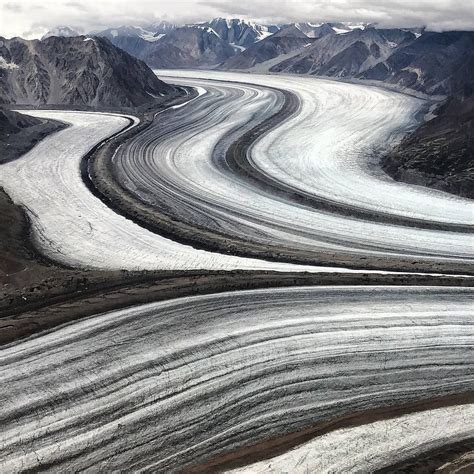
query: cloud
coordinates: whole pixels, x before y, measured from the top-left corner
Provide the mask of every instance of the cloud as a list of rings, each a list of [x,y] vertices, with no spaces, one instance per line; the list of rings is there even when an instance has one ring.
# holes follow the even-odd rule
[[[224,16],[241,16],[255,18],[265,21],[343,21],[377,23],[383,26],[426,26],[430,29],[437,31],[451,29],[474,29],[474,11],[472,0],[364,0],[317,0],[313,1],[301,0],[284,1],[280,0],[241,0],[233,2],[218,0],[201,0],[200,4],[220,10]]]
[[[20,5],[11,3],[5,3],[3,7],[6,11],[10,11],[15,13],[19,13],[22,11],[22,7]]]
[[[164,19],[181,23],[199,21],[203,21],[216,16],[231,17],[241,17],[258,21],[273,23],[281,23],[293,21],[334,21],[375,22],[383,26],[426,26],[434,31],[460,29],[474,30],[474,11],[471,0],[285,0],[136,0],[132,3],[128,0],[40,0],[22,0],[21,5],[11,2],[0,5],[0,34],[6,36],[20,36],[37,37],[55,26],[66,25],[82,31],[98,30],[124,24],[144,24]]]

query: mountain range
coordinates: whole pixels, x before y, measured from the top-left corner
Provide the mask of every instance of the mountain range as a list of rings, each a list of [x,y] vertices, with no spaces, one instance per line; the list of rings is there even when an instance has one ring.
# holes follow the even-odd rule
[[[296,23],[280,25],[265,25],[239,19],[216,18],[209,21],[181,26],[166,21],[145,26],[124,26],[93,32],[91,37],[105,37],[114,45],[148,64],[152,68],[217,68],[227,70],[249,70],[377,80],[431,94],[450,94],[450,77],[472,45],[471,33],[467,32],[432,33],[417,29],[385,29],[365,24],[335,23]],[[71,37],[75,32],[70,27],[59,27],[45,35],[46,39],[55,36]]]

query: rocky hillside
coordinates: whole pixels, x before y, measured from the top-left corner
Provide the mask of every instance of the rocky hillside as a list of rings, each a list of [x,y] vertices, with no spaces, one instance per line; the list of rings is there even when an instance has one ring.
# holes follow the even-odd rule
[[[270,70],[274,72],[283,72],[341,77],[357,77],[379,64],[387,60],[400,45],[407,44],[415,40],[415,35],[411,32],[399,30],[378,30],[374,28],[355,29],[347,33],[335,35],[327,35],[317,40],[309,47],[298,54],[275,65]]]
[[[228,42],[223,40],[212,28],[205,26],[188,26],[175,29],[155,42],[149,44],[139,56],[151,67],[156,68],[195,68],[211,66],[222,62],[235,54],[235,50]]]
[[[230,44],[238,52],[243,50],[249,47],[255,43],[279,31],[279,27],[275,25],[267,26],[239,19],[232,19],[216,18],[208,22],[202,24],[202,26],[212,28],[220,38]]]
[[[254,44],[242,52],[225,61],[220,67],[222,69],[232,70],[239,69],[249,69],[254,67],[259,64],[264,63],[270,60],[304,48],[310,46],[313,40],[304,34],[300,29],[293,25],[286,27],[274,34]]]
[[[457,95],[450,98],[437,112],[437,116],[423,125],[384,158],[383,167],[386,172],[397,180],[415,184],[423,185],[474,199],[474,88],[466,95]],[[474,61],[471,60],[471,77],[474,77]]]
[[[64,125],[58,122],[43,120],[13,111],[0,108],[0,164],[13,160],[30,150],[35,144],[49,134],[65,127]]]
[[[94,34],[94,36],[106,37],[111,43],[132,55],[138,58],[142,58],[143,54],[148,46],[155,41],[157,41],[161,36],[155,36],[156,33],[154,29],[131,26],[123,26],[116,28],[111,28]]]
[[[157,68],[194,68],[214,66],[221,63],[259,41],[271,35],[280,29],[275,25],[267,26],[245,21],[240,19],[230,19],[216,18],[211,21],[179,27],[168,23],[162,23],[144,27],[126,26],[108,29],[95,34],[107,38],[115,45],[142,60],[152,67]]]
[[[307,36],[307,37],[317,39],[330,34],[336,34],[336,32],[329,23],[314,24],[309,22],[303,23],[298,23],[286,25],[281,28],[281,29],[285,28],[289,26],[294,26]]]
[[[455,194],[474,199],[474,32],[448,32],[444,33],[425,33],[417,41],[395,53],[388,61],[388,72],[383,80],[431,94],[446,94],[450,97],[436,112],[436,116],[424,124],[383,159],[383,167],[388,174],[400,181],[428,186]]]
[[[0,57],[0,103],[7,104],[50,105],[67,105],[101,107],[137,107],[148,103],[160,97],[176,93],[175,89],[161,81],[156,77],[146,64],[111,44],[108,40],[103,38],[69,37],[52,36],[41,41],[16,38],[9,40],[1,38]]]
[[[372,78],[432,94],[450,95],[458,93],[459,84],[463,83],[470,79],[469,74],[465,69],[474,54],[474,32],[456,32],[426,32],[414,41],[397,49],[386,61],[371,69],[361,76],[368,79]]]

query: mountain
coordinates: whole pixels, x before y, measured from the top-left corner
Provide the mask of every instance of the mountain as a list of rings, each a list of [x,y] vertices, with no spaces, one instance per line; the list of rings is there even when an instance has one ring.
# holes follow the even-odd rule
[[[373,68],[378,64],[386,61],[401,44],[407,44],[416,38],[415,34],[407,31],[397,30],[378,30],[374,28],[360,29],[356,28],[346,33],[334,35],[327,35],[317,40],[310,46],[297,55],[282,61],[271,68],[273,72],[287,72],[342,77],[349,77],[358,76],[362,73]]]
[[[316,39],[320,38],[329,34],[336,34],[335,30],[327,23],[323,23],[315,24],[307,22],[305,23],[297,23],[286,25],[282,28],[290,27],[288,26],[294,26],[304,33],[307,37]]]
[[[144,52],[151,42],[157,41],[162,36],[155,36],[156,32],[153,30],[135,26],[123,26],[115,28],[111,28],[95,33],[95,36],[104,37],[108,39],[113,44],[121,49],[140,59]]]
[[[466,98],[451,97],[440,109],[437,116],[423,125],[384,158],[383,163],[383,169],[396,180],[427,186],[474,199],[474,95]]]
[[[202,25],[195,25],[176,28],[152,44],[148,45],[139,55],[150,67],[159,68],[196,68],[213,66],[222,62],[235,54],[234,48],[226,41],[221,38],[211,27]]]
[[[67,26],[59,26],[47,32],[41,39],[43,40],[48,38],[52,36],[67,37],[71,37],[78,36],[81,34],[80,33],[73,29]]]
[[[136,107],[148,103],[157,97],[175,93],[175,89],[159,80],[145,64],[113,45],[105,38],[87,38],[83,36],[69,38],[53,36],[41,41],[16,38],[9,40],[0,37],[0,103],[37,105],[48,104],[74,105],[79,106]]]
[[[139,26],[128,26],[124,25],[116,28],[110,28],[93,34],[97,36],[105,37],[112,42],[117,38],[124,37],[133,37],[140,38],[146,41],[152,42],[157,40],[156,31],[153,29],[144,28]]]
[[[232,19],[216,18],[208,22],[197,25],[211,28],[223,40],[232,46],[238,51],[241,51],[247,48],[253,44],[275,33],[280,29],[276,26],[267,26],[254,23],[239,19]]]
[[[384,170],[396,180],[432,187],[455,194],[474,199],[474,51],[471,46],[463,55],[462,63],[449,75],[445,72],[441,75],[449,77],[443,83],[444,90],[449,90],[451,95],[447,100],[435,113],[435,117],[425,123],[405,139],[383,159],[382,164]],[[459,45],[458,41],[452,43],[452,34],[442,34],[446,37],[444,44]],[[426,74],[428,85],[433,75]],[[450,49],[454,57],[460,56]],[[435,80],[437,90],[441,87]],[[436,41],[440,42],[439,36]]]
[[[146,30],[154,32],[154,36],[158,36],[170,33],[173,30],[179,27],[180,25],[166,21],[158,21],[160,22],[153,23],[146,27]]]
[[[238,19],[216,18],[208,22],[188,25],[181,27],[165,22],[161,22],[147,27],[125,26],[104,30],[95,34],[108,38],[114,45],[143,60],[152,67],[179,68],[206,67],[215,66],[257,42],[269,36],[278,31],[278,26],[266,26]]]
[[[257,65],[278,57],[284,55],[311,45],[313,39],[309,38],[298,28],[293,24],[282,29],[276,33],[254,44],[245,50],[224,62],[220,67],[222,69],[249,69]]]
[[[474,53],[474,32],[455,31],[439,33],[433,32],[425,32],[414,41],[396,50],[384,63],[373,69],[366,72],[362,77],[368,79],[376,79],[432,94],[451,95],[456,93],[457,84],[466,82],[469,78],[464,66]]]

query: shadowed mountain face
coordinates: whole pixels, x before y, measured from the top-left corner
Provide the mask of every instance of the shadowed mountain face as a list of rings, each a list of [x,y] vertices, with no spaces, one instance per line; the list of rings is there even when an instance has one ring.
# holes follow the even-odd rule
[[[383,167],[386,172],[397,180],[415,184],[420,184],[474,199],[474,93],[467,97],[451,97],[439,110],[437,116],[422,126],[404,141],[383,160]]]
[[[42,41],[35,40],[29,41],[18,38],[8,40],[1,38],[0,57],[0,103],[9,104],[102,106],[117,107],[137,107],[153,100],[157,97],[174,93],[174,88],[157,79],[147,65],[114,46],[105,38],[86,38],[82,36],[69,38],[52,36]]]
[[[156,33],[154,29],[131,26],[123,26],[116,28],[112,28],[96,33],[95,36],[105,37],[113,44],[118,47],[138,58],[140,58],[142,53],[150,43],[158,40],[158,36],[155,36]],[[165,33],[159,33],[162,35]]]
[[[415,41],[397,50],[388,59],[378,75],[374,78],[425,92],[431,94],[456,94],[460,83],[464,83],[469,77],[469,71],[465,70],[467,64],[474,56],[474,32],[446,32],[442,33],[426,32]],[[370,71],[362,77],[371,77]]]
[[[393,55],[388,62],[392,70],[384,80],[394,83],[433,94],[449,94],[449,98],[436,112],[436,117],[428,121],[407,138],[383,160],[383,167],[387,173],[397,180],[428,186],[465,197],[474,198],[474,32],[448,32],[446,33],[426,33],[415,42]]]
[[[179,27],[169,24],[156,24],[145,28],[129,26],[104,30],[96,35],[106,37],[115,45],[146,62],[152,67],[179,68],[193,68],[214,66],[223,62],[234,55],[278,31],[278,26],[266,26],[238,19],[230,19],[216,18],[208,22]]]
[[[396,48],[415,39],[415,34],[398,30],[377,30],[373,28],[355,29],[347,33],[338,35],[327,35],[315,41],[313,45],[307,48],[296,55],[273,66],[271,70],[275,72],[283,71],[287,72],[342,77],[353,77],[372,68],[388,59]]]
[[[239,54],[231,58],[221,65],[220,68],[225,69],[247,69],[264,62],[292,52],[311,45],[313,39],[307,37],[300,29],[295,26],[289,26],[251,46],[247,49]]]
[[[147,47],[141,52],[140,56],[146,63],[152,67],[161,68],[174,68],[205,67],[217,64],[224,61],[235,54],[234,48],[221,38],[212,28],[205,26],[190,26],[176,29],[167,34],[154,43],[149,43]]]
[[[0,164],[10,161],[25,153],[35,145],[39,141],[49,134],[65,127],[63,124],[53,121],[49,121],[26,115],[13,111],[0,108]]]
[[[409,31],[398,29],[385,29],[368,28],[358,29],[339,35],[328,35],[315,41],[312,46],[305,48],[288,58],[283,58],[271,67],[271,71],[339,77],[353,77],[363,79],[378,80],[430,94],[450,95],[455,93],[456,84],[467,80],[468,74],[462,71],[467,61],[474,53],[474,32],[450,32],[440,33],[426,32],[417,38],[415,34]]]

